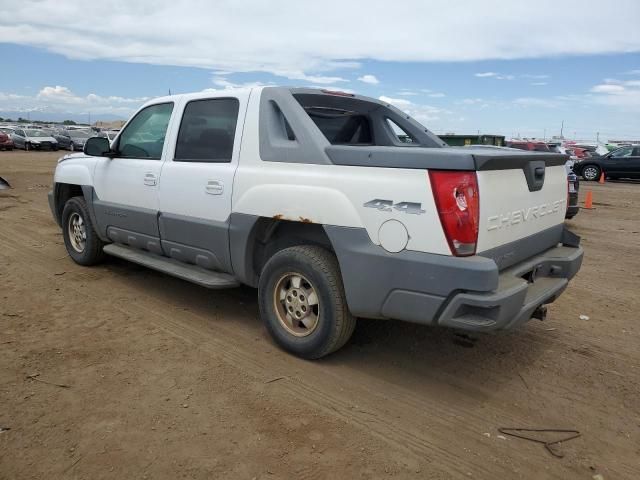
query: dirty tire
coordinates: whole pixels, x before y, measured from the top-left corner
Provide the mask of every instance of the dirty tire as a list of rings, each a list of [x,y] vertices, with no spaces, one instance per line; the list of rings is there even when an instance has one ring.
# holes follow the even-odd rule
[[[98,237],[93,226],[84,198],[80,197],[73,197],[67,201],[64,207],[62,217],[62,227],[65,246],[70,257],[77,263],[81,265],[88,266],[94,265],[103,261],[105,255],[103,251],[104,242]],[[83,251],[81,252],[77,251],[72,242],[69,225],[72,218],[77,216],[81,217],[84,224],[86,238]]]
[[[262,270],[258,289],[260,314],[270,334],[277,344],[285,350],[305,359],[319,359],[341,348],[350,338],[355,328],[356,320],[350,313],[347,306],[342,279],[337,259],[334,254],[323,248],[316,246],[295,246],[281,250],[271,257]],[[309,281],[317,295],[319,312],[316,325],[312,332],[303,336],[297,336],[289,332],[280,321],[275,298],[281,279],[288,274],[300,275]]]

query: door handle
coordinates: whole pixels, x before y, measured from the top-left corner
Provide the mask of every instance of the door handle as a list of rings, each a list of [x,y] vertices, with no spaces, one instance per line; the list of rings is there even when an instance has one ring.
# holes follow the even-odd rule
[[[205,189],[206,193],[214,195],[218,195],[222,194],[224,190],[224,186],[222,181],[216,180],[208,180]]]
[[[157,179],[156,175],[150,172],[146,172],[144,176],[144,184],[148,186],[155,186],[157,183]]]

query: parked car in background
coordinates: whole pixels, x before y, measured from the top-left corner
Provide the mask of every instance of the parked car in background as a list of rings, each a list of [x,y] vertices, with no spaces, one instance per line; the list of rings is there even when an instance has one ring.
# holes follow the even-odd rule
[[[107,138],[110,142],[114,140],[118,134],[120,132],[117,130],[105,130],[98,132],[95,136],[103,137]]]
[[[87,139],[94,135],[90,132],[86,130],[74,129],[58,129],[54,134],[54,136],[58,142],[60,147],[71,151],[82,150]]]
[[[612,179],[621,178],[640,178],[640,145],[632,145],[619,148],[605,155],[586,158],[581,161],[576,163],[573,168],[575,173],[581,176],[588,181],[595,181],[599,179],[602,173],[608,178]]]
[[[576,160],[580,160],[585,158],[589,158],[593,155],[589,150],[579,147],[569,146],[565,148],[566,153]]]
[[[551,152],[551,151],[547,144],[543,142],[519,141],[507,141],[506,146],[510,148],[514,148],[522,150],[531,151],[547,152]]]
[[[587,151],[590,155],[588,156],[599,156],[607,154],[609,151],[605,145],[596,143],[576,143],[569,146],[580,148]]]
[[[26,150],[30,150],[34,149],[41,150],[58,150],[58,142],[51,136],[47,132],[40,129],[30,129],[16,128],[11,136],[16,148],[22,148]]]
[[[0,150],[13,150],[14,146],[14,144],[9,134],[5,133],[4,131],[0,131]]]

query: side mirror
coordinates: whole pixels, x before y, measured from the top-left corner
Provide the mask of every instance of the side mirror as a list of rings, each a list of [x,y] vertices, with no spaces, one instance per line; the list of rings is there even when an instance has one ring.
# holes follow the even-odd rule
[[[85,142],[83,151],[86,155],[93,156],[113,156],[110,148],[110,144],[107,138],[101,137],[91,137]]]

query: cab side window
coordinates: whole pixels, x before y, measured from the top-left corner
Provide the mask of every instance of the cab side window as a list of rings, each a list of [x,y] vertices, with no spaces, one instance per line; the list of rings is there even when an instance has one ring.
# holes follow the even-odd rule
[[[185,108],[178,135],[174,161],[187,162],[209,162],[226,163],[231,162],[239,107],[239,101],[235,98],[218,98],[216,99],[195,100],[188,103]]]
[[[633,151],[632,147],[624,147],[615,151],[610,155],[615,158],[628,157],[632,155],[632,151]]]
[[[162,104],[152,105],[140,111],[129,123],[123,131],[120,137],[117,148],[119,157],[124,157],[160,160],[165,138],[173,107],[173,103]]]

